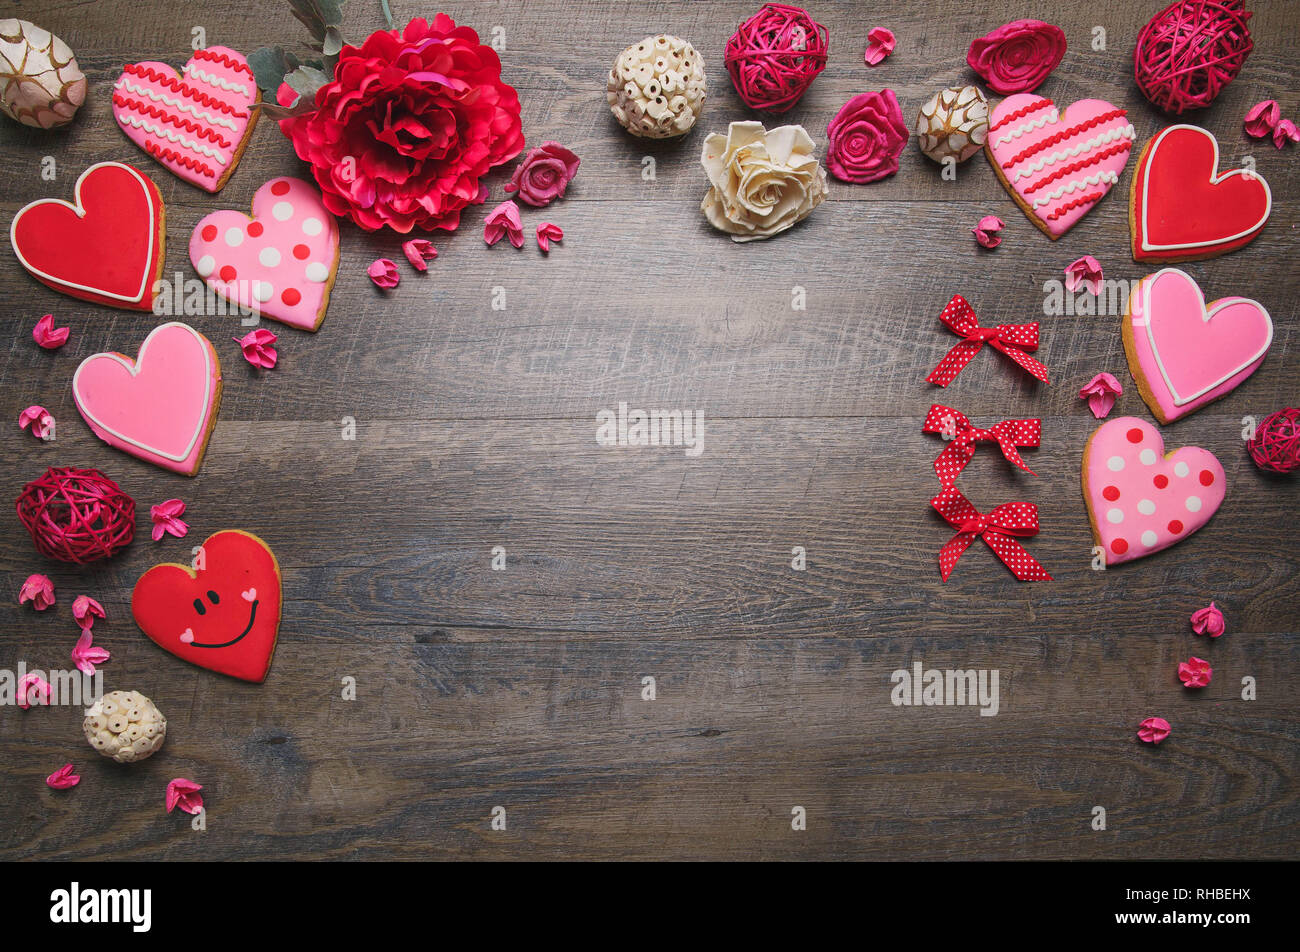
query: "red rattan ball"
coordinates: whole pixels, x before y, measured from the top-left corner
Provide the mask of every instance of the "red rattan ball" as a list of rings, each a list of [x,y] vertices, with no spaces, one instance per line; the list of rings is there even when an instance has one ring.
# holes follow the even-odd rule
[[[1252,14],[1244,8],[1244,0],[1179,0],[1156,15],[1139,33],[1134,54],[1134,74],[1139,89],[1158,108],[1173,114],[1208,106],[1237,75],[1254,45],[1246,24]]]
[[[1300,467],[1300,408],[1285,408],[1268,415],[1257,427],[1255,433],[1247,443],[1247,450],[1256,465],[1265,470],[1280,473],[1288,473]]]
[[[116,482],[98,470],[67,467],[49,468],[39,479],[25,485],[16,505],[18,517],[30,534],[37,549],[41,554],[61,561],[82,564],[111,556],[130,543],[134,536],[135,502]]]
[[[738,94],[749,107],[774,113],[782,113],[794,106],[826,65],[829,47],[828,30],[801,8],[781,3],[768,3],[740,25],[725,47],[724,62]]]

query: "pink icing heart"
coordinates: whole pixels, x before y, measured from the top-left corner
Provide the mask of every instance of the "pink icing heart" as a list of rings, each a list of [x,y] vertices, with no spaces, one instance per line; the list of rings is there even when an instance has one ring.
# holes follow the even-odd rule
[[[167,64],[156,62],[129,63],[113,87],[113,117],[128,137],[179,178],[210,192],[218,192],[233,171],[256,118],[251,108],[260,98],[253,74],[243,55],[227,47],[215,46],[195,51],[179,75]]]
[[[1007,184],[1027,207],[1032,219],[1055,240],[1067,231],[1111,190],[1127,163],[1136,134],[1124,111],[1103,100],[1078,100],[1060,113],[1051,99],[1031,94],[1015,94],[1001,101],[991,113],[987,143],[989,154]]]
[[[217,211],[203,218],[193,230],[188,253],[196,270],[216,293],[244,308],[289,325],[315,331],[323,320],[338,261],[339,238],[337,221],[324,206],[316,189],[300,179],[284,177],[268,181],[255,192],[251,217],[233,210]]]
[[[256,588],[251,588],[242,592],[241,593],[241,597],[245,600],[251,602],[255,600],[257,596],[257,592]]]
[[[1227,488],[1222,466],[1213,454],[1199,447],[1182,447],[1165,456],[1163,438],[1153,425],[1135,417],[1121,417],[1104,423],[1091,436],[1084,454],[1083,489],[1095,536],[1104,550],[1107,565],[1114,565],[1154,553],[1187,538],[1206,523],[1222,503]]]
[[[84,359],[73,376],[73,393],[77,408],[95,433],[108,444],[167,469],[189,474],[197,469],[209,436],[220,395],[220,368],[213,347],[203,335],[183,323],[173,322],[157,326],[141,344],[136,361],[116,353],[98,353]]]
[[[1166,268],[1142,280],[1130,299],[1130,333],[1124,340],[1132,361],[1138,365],[1155,405],[1151,408],[1163,422],[1171,422],[1229,393],[1259,368],[1272,342],[1273,326],[1267,311],[1257,302],[1241,297],[1222,298],[1207,307],[1201,289],[1189,275],[1175,268]]]

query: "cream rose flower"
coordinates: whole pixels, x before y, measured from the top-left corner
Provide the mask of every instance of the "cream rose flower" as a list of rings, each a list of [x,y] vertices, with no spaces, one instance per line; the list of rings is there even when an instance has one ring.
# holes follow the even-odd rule
[[[828,194],[826,175],[814,154],[814,143],[802,126],[786,125],[769,131],[758,121],[731,122],[726,135],[715,133],[706,138],[701,161],[712,185],[702,201],[701,209],[713,227],[730,234],[733,241],[742,242],[767,238],[786,230],[807,216]]]

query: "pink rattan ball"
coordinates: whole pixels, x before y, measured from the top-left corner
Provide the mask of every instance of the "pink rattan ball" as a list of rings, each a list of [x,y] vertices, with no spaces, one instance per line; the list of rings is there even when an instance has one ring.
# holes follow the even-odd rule
[[[725,46],[724,62],[737,92],[743,101],[753,109],[781,114],[794,106],[826,65],[829,47],[828,30],[801,8],[781,3],[767,3],[755,14],[741,24]]]
[[[17,514],[41,554],[61,561],[82,564],[111,556],[130,543],[134,534],[135,502],[116,482],[98,470],[56,466],[47,470],[41,477],[25,486],[16,503]]]
[[[1268,415],[1257,427],[1254,435],[1247,443],[1247,450],[1255,464],[1262,469],[1278,473],[1289,473],[1300,467],[1300,408],[1285,408]]]
[[[1252,14],[1244,8],[1244,0],[1179,0],[1157,14],[1139,33],[1134,53],[1134,76],[1141,92],[1160,109],[1175,114],[1208,106],[1237,75],[1254,45],[1246,24]]]

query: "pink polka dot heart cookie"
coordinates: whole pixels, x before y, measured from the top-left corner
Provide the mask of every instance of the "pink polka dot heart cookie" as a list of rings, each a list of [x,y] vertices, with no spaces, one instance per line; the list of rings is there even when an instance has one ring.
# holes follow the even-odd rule
[[[251,216],[228,209],[207,215],[197,225],[189,242],[189,255],[197,272],[217,294],[244,308],[293,327],[315,331],[323,320],[337,270],[339,251],[338,225],[313,186],[297,178],[280,177],[263,184],[254,195]]]
[[[1223,467],[1213,454],[1199,447],[1183,447],[1165,455],[1162,436],[1153,425],[1135,417],[1123,417],[1108,421],[1092,433],[1083,455],[1083,490],[1096,543],[1104,549],[1107,566],[1146,556],[1180,542],[1205,525],[1224,500],[1226,489]]]

